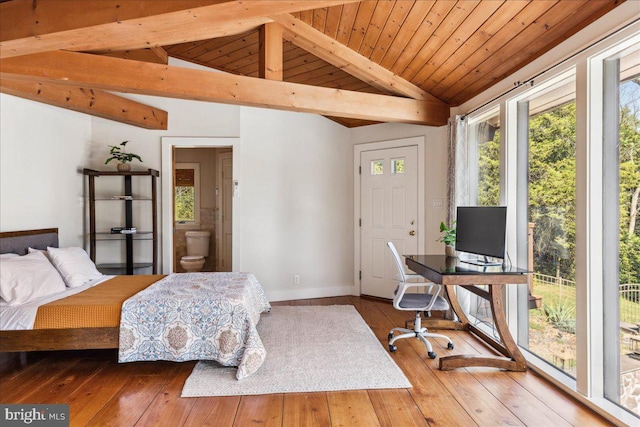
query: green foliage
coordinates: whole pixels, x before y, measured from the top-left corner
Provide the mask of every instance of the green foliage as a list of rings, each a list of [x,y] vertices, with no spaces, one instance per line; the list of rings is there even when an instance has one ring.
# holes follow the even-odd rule
[[[178,221],[191,222],[195,221],[195,189],[191,186],[179,186],[175,188],[175,220]]]
[[[499,184],[500,160],[500,132],[497,128],[493,139],[489,141],[478,143],[478,206],[496,206],[500,204],[500,188]]]
[[[127,153],[125,150],[126,144],[130,141],[124,141],[118,145],[120,146],[110,146],[110,152],[111,156],[105,162],[106,165],[112,160],[116,160],[121,163],[125,163],[130,162],[134,159],[136,159],[141,162],[143,161],[140,156],[136,154],[131,153]]]
[[[620,186],[619,190],[620,212],[620,280],[621,284],[632,283],[640,283],[640,226],[639,222],[640,210],[639,196],[640,192],[640,104],[638,83],[631,81],[623,84],[621,98],[626,98],[635,88],[635,99],[631,99],[627,104],[623,105],[620,111],[620,142],[619,147],[620,169]]]
[[[534,235],[534,271],[575,281],[576,199],[576,102],[571,102],[531,117],[529,121],[529,220],[535,224]],[[640,283],[640,203],[638,197],[640,190],[640,88],[638,80],[621,84],[621,97],[619,138],[620,262],[620,283]],[[492,140],[478,143],[478,205],[499,205],[500,132],[498,128]]]
[[[535,224],[534,235],[534,271],[553,276],[559,275],[572,281],[575,277],[575,189],[576,185],[575,162],[575,102],[571,102],[530,118],[529,125],[529,220]]]
[[[547,322],[551,323],[557,329],[570,333],[575,334],[575,307],[568,300],[561,300],[554,303],[548,304],[543,304],[543,309]]]
[[[445,223],[443,222],[440,223],[440,232],[445,234],[436,240],[443,243],[446,245],[455,246],[456,238],[456,228],[455,226],[456,222],[454,221],[451,227],[447,227]]]
[[[640,283],[640,236],[636,233],[631,236],[622,236],[620,243],[620,284],[631,284]]]
[[[376,175],[384,173],[383,172],[383,161],[374,161],[372,164],[372,174]]]

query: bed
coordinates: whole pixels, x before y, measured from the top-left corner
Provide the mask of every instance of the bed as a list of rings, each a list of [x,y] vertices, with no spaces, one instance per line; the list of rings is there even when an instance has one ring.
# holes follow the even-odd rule
[[[0,331],[0,350],[5,352],[56,350],[101,349],[118,348],[119,327],[115,326],[109,327],[46,329]],[[0,254],[9,253],[16,253],[20,255],[25,255],[29,247],[44,250],[48,247],[58,247],[58,228],[43,229],[0,233]]]
[[[234,273],[219,274],[195,273],[191,274],[115,276],[71,296],[38,306],[33,329],[0,331],[0,351],[7,352],[48,350],[113,349],[120,348],[120,361],[155,360],[206,360],[211,351],[216,352],[216,358],[207,359],[220,361],[218,348],[224,346],[232,335],[227,330],[233,328],[237,332],[240,323],[244,322],[243,343],[247,351],[262,351],[260,337],[256,348],[256,325],[261,312],[269,311],[270,307],[261,287],[250,274]],[[208,342],[207,353],[193,345],[186,355],[175,355],[170,352],[150,351],[148,343],[159,336],[170,335],[175,343],[176,336],[184,341],[184,334],[190,324],[185,318],[186,308],[199,313],[203,313],[202,302],[211,294],[205,325],[210,329],[215,328],[218,335],[222,332],[226,333],[223,340],[217,335],[214,347]],[[26,254],[29,247],[43,250],[49,247],[58,247],[57,228],[25,231],[0,233],[0,254],[9,253]],[[171,314],[165,309],[176,301],[186,301],[178,312],[179,319],[169,325],[166,332],[149,326],[150,308],[162,307],[162,317],[166,318]],[[256,371],[256,356],[252,353],[253,358],[245,369],[245,356],[238,363],[238,379],[245,377]],[[147,341],[137,343],[133,354],[131,340],[134,335]],[[232,358],[221,362],[229,366],[235,366]],[[198,296],[189,302],[189,291]],[[201,323],[196,330],[198,335],[203,328]],[[145,300],[139,297],[143,295],[152,295]],[[198,344],[202,347],[204,342],[199,338]]]

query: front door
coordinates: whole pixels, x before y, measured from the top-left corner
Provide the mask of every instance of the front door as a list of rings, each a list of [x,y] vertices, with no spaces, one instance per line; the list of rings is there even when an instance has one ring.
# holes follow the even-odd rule
[[[412,146],[395,148],[381,149],[361,152],[360,160],[361,230],[361,294],[391,299],[397,283],[397,270],[387,245],[387,241],[392,241],[400,254],[418,254],[418,146]]]

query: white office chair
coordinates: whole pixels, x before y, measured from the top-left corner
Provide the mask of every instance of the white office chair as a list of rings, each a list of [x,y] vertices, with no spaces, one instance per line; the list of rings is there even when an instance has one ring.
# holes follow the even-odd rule
[[[428,332],[427,328],[421,327],[421,311],[429,315],[432,310],[438,311],[443,310],[448,310],[450,306],[447,300],[441,296],[442,286],[429,281],[415,282],[408,282],[408,280],[425,279],[421,276],[416,274],[409,274],[405,273],[401,259],[393,243],[389,241],[387,244],[392,253],[394,259],[399,273],[399,281],[393,301],[393,305],[397,310],[408,311],[415,311],[414,330],[398,327],[392,329],[388,335],[390,352],[395,352],[397,349],[395,342],[400,339],[414,337],[419,339],[424,343],[427,348],[429,357],[433,359],[437,356],[431,344],[426,337],[446,339],[448,343],[446,347],[450,350],[454,348],[453,341],[447,336]],[[427,287],[426,293],[407,293],[407,290],[412,287],[421,287],[419,286]],[[394,332],[401,332],[400,335],[394,336]]]

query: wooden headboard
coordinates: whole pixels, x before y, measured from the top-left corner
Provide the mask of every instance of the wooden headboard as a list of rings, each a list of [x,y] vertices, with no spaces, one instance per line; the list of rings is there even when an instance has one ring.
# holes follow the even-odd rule
[[[59,242],[58,237],[58,228],[51,228],[47,229],[29,230],[24,231],[0,232],[0,254],[5,253],[15,253],[20,255],[24,255],[28,252],[28,248],[41,249],[45,250],[49,247],[58,247]]]

